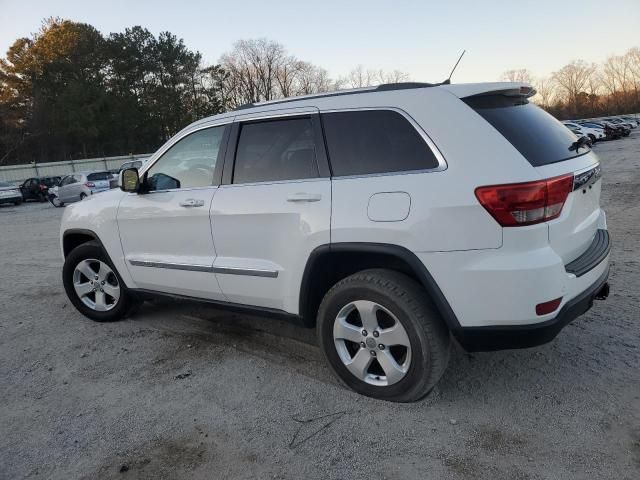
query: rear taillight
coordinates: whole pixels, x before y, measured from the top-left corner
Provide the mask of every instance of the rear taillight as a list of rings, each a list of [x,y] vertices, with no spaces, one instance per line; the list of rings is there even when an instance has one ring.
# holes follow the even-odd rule
[[[538,181],[513,184],[488,186],[476,188],[475,194],[479,201],[500,225],[506,227],[530,225],[547,221],[556,218],[560,215],[565,202],[573,187],[573,174]]]
[[[92,182],[87,182],[86,181],[85,186],[91,188],[95,187],[95,184]]]

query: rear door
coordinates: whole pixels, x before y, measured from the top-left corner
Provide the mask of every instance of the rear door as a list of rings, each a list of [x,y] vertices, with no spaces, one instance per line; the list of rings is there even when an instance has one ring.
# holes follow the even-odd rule
[[[577,137],[560,122],[540,108],[532,104],[524,97],[495,94],[485,94],[462,99],[503,135],[536,170],[540,177],[545,179],[568,174],[574,175],[574,186],[565,203],[560,216],[548,222],[550,244],[563,260],[567,264],[585,252],[590,245],[598,228],[604,228],[604,215],[600,207],[600,197],[601,185],[599,161],[596,155],[586,146],[577,148],[576,143]]]
[[[266,113],[237,117],[230,139],[224,170],[223,183],[215,197],[211,212],[212,229],[218,255],[214,264],[218,281],[228,301],[288,311],[295,314],[298,310],[298,294],[304,268],[310,254],[317,246],[330,243],[331,184],[317,110],[298,110],[288,112],[280,110],[277,117]]]

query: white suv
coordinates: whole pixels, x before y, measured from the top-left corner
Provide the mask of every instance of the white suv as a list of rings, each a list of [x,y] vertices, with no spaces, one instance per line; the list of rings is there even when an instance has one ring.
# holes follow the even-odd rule
[[[426,395],[445,371],[452,337],[470,352],[528,347],[551,341],[566,324],[589,309],[594,299],[608,295],[609,239],[604,212],[600,208],[601,173],[597,156],[560,123],[527,100],[534,92],[529,85],[513,83],[455,85],[396,84],[255,104],[193,123],[165,144],[139,171],[131,168],[120,173],[120,187],[67,208],[62,221],[63,280],[67,295],[81,313],[99,322],[121,319],[149,293],[195,298],[231,308],[288,318],[317,328],[319,343],[332,369],[348,386],[365,395],[396,401],[413,401]]]

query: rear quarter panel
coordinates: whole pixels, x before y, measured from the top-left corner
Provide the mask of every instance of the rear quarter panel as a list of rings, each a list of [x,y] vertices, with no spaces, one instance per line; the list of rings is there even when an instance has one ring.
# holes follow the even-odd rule
[[[407,173],[333,178],[333,200],[331,233],[333,242],[376,242],[397,244],[416,252],[450,251],[500,248],[502,244],[502,229],[477,201],[474,191],[477,186],[535,180],[541,177],[512,145],[489,124],[458,98],[444,89],[428,88],[370,95],[355,95],[347,102],[330,99],[321,106],[320,111],[349,108],[384,108],[389,105],[399,108],[414,120],[439,149],[447,164],[446,170],[420,173]],[[372,195],[381,192],[408,192],[411,198],[410,214],[403,221],[381,222],[372,221],[367,214],[367,206]]]

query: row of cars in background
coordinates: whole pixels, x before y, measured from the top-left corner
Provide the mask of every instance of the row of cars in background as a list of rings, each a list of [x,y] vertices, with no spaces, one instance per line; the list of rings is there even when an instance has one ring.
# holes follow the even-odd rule
[[[128,168],[140,168],[144,163],[139,160],[126,162],[118,169],[107,171],[77,172],[64,176],[31,177],[18,185],[0,181],[0,204],[7,203],[19,205],[23,202],[31,200],[43,202],[50,201],[55,207],[60,207],[67,203],[79,201],[91,195],[117,187],[119,171]]]
[[[595,119],[569,120],[563,122],[563,124],[579,137],[584,137],[588,138],[588,144],[592,145],[598,141],[619,139],[630,135],[631,130],[637,128],[640,124],[640,117],[626,116],[618,116],[616,117],[611,117]]]

